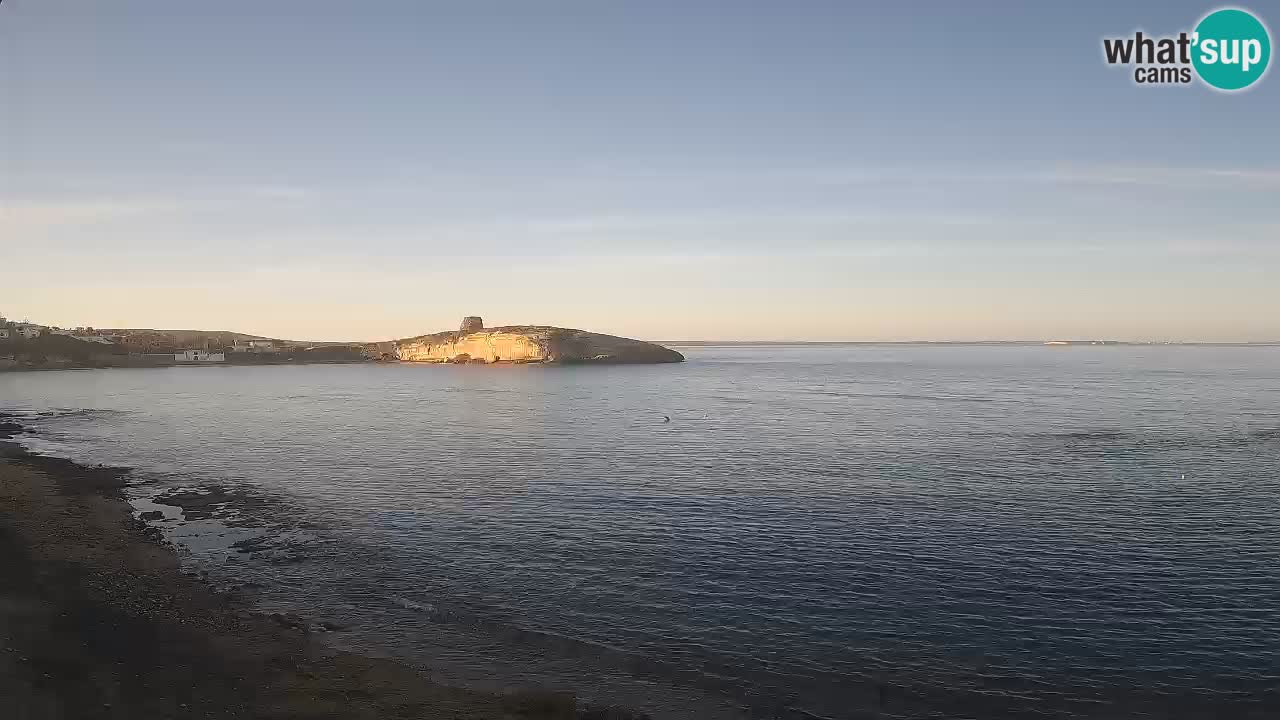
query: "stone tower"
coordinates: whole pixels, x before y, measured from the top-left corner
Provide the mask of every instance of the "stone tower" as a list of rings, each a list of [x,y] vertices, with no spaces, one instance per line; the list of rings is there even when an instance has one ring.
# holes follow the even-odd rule
[[[484,327],[482,318],[478,316],[468,316],[463,319],[460,328],[460,332],[465,334],[482,330]]]

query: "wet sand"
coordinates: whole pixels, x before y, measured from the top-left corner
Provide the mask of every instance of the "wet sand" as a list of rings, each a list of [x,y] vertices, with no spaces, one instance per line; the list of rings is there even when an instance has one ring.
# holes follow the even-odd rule
[[[18,427],[0,424],[0,707],[11,720],[66,720],[76,718],[445,718],[458,719],[519,718],[638,719],[625,711],[580,708],[571,694],[529,691],[500,695],[438,685],[413,668],[395,662],[334,651],[314,637],[318,629],[301,617],[257,614],[181,571],[175,551],[132,515],[122,493],[127,474],[117,469],[84,467],[64,460],[29,455],[17,444],[3,440]]]

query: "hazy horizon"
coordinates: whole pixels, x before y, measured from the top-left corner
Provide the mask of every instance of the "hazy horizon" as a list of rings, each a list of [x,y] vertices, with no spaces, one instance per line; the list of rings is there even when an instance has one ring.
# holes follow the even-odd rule
[[[808,339],[802,338],[780,339],[758,338],[686,338],[654,336],[637,339],[674,345],[729,345],[880,344],[950,344],[954,345],[975,344],[1043,344],[1053,342],[1118,344],[1123,345],[1150,345],[1161,344],[1184,345],[1280,345],[1280,338],[1231,341],[1168,339],[1142,339],[1098,336],[1019,338],[899,339]],[[264,334],[242,329],[182,327],[87,325],[96,331],[111,330],[145,331],[183,333],[195,332],[214,333],[227,333],[292,342],[339,343],[369,343],[393,341],[455,329],[451,327],[442,327],[424,331],[372,339],[299,337]],[[0,316],[10,321],[31,322],[60,328],[73,329],[80,326],[41,322],[35,318],[14,318],[5,316],[0,310]],[[552,323],[506,323],[492,324],[486,322],[486,327],[493,328],[508,326],[550,325],[560,327],[569,327]],[[589,331],[589,328],[570,328]]]
[[[189,328],[321,341],[384,340],[455,328],[463,315],[481,314],[489,325],[550,324],[656,341],[959,341],[1085,339],[1205,342],[1280,341],[1280,282],[1280,147],[1273,139],[1280,81],[1273,75],[1248,92],[1226,96],[1201,87],[1142,88],[1100,60],[1100,38],[1141,28],[1156,34],[1187,29],[1213,5],[1193,2],[1009,4],[996,14],[943,4],[929,10],[819,1],[766,7],[716,2],[502,4],[282,2],[249,5],[9,0],[0,5],[0,240],[4,269],[0,314],[60,326]]]

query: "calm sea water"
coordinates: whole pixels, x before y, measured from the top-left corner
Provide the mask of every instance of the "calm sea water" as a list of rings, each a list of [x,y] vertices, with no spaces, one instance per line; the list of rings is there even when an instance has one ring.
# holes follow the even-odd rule
[[[349,626],[331,636],[339,646],[404,658],[449,681],[496,687],[530,684],[580,689],[588,698],[645,708],[659,718],[1058,717],[1278,717],[1280,705],[1280,348],[778,346],[684,348],[690,361],[678,366],[590,367],[319,366],[190,368],[0,374],[0,409],[26,411],[41,431],[28,442],[45,452],[137,468],[139,505],[176,487],[226,486],[243,492],[222,508],[230,518],[161,523],[186,550],[189,565],[223,584],[249,581],[254,602]],[[258,552],[237,553],[230,543],[260,537]]]

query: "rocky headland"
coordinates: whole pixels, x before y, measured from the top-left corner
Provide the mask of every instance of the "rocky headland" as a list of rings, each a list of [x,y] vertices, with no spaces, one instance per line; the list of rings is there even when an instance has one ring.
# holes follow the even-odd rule
[[[466,317],[459,330],[442,332],[394,341],[395,358],[402,361],[437,363],[659,363],[682,362],[685,358],[678,352],[653,343],[573,329],[544,326],[512,326],[485,328],[481,317]]]

